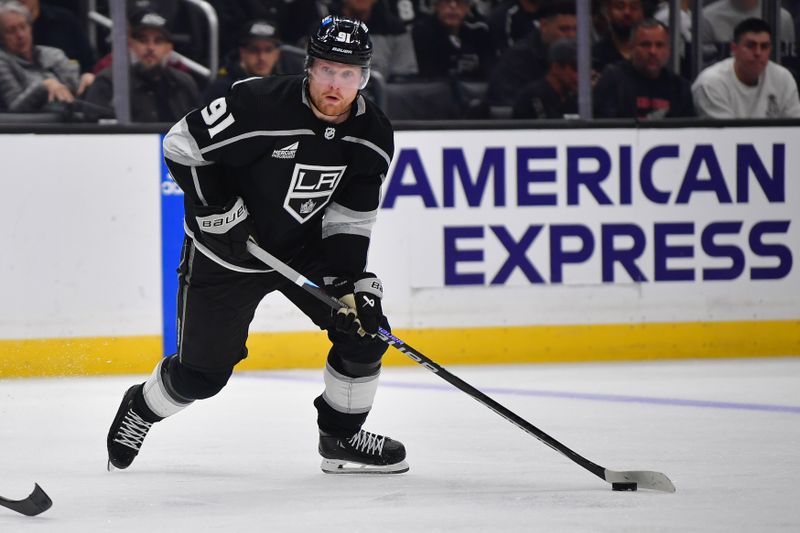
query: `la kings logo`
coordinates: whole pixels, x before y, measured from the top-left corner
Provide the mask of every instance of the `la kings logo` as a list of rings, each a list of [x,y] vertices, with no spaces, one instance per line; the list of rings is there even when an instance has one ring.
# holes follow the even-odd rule
[[[341,179],[347,167],[343,166],[328,166],[308,165],[297,163],[294,168],[292,179],[283,204],[288,213],[301,224],[309,219],[326,205]]]

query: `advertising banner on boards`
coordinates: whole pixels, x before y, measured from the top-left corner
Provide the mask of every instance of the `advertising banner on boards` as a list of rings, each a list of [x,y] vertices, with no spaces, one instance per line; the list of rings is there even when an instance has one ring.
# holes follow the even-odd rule
[[[428,252],[416,255],[411,283],[416,287],[560,284],[667,283],[678,281],[740,285],[769,280],[786,285],[797,282],[794,258],[800,235],[792,223],[800,209],[800,183],[790,168],[800,168],[796,147],[777,131],[747,130],[752,138],[744,143],[740,132],[721,130],[565,130],[401,134],[382,203],[383,211],[403,212],[406,231],[413,233],[417,247]]]

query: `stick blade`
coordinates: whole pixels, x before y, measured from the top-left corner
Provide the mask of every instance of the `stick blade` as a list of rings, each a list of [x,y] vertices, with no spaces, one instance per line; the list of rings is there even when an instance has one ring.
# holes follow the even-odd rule
[[[35,516],[42,513],[52,507],[52,501],[39,485],[36,483],[34,489],[28,497],[22,500],[9,500],[4,498],[0,498],[0,506],[5,507],[27,516]]]
[[[636,483],[638,488],[654,490],[672,493],[677,490],[669,478],[663,473],[651,471],[627,471],[619,472],[606,469],[604,479],[610,483]]]

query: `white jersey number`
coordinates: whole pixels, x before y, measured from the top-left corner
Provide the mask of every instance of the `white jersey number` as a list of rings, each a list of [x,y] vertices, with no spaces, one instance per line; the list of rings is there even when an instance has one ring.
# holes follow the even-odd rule
[[[235,117],[231,114],[227,114],[227,105],[225,98],[221,97],[213,101],[205,108],[201,110],[201,115],[206,125],[209,126],[209,137],[212,138],[235,122]],[[225,120],[219,120],[226,115]]]

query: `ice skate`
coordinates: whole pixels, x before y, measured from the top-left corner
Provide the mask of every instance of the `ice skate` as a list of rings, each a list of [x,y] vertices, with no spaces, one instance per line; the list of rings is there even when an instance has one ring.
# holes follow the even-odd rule
[[[358,473],[381,474],[394,474],[409,471],[409,466],[405,460],[406,452],[402,443],[391,438],[361,430],[351,438],[342,438],[330,436],[320,436],[319,445],[319,452],[323,458],[321,468],[325,473],[338,474]]]
[[[142,384],[132,386],[126,392],[110,428],[107,439],[108,459],[108,470],[124,469],[131,465],[138,453],[149,430],[154,422],[147,421],[135,410],[134,399]]]

